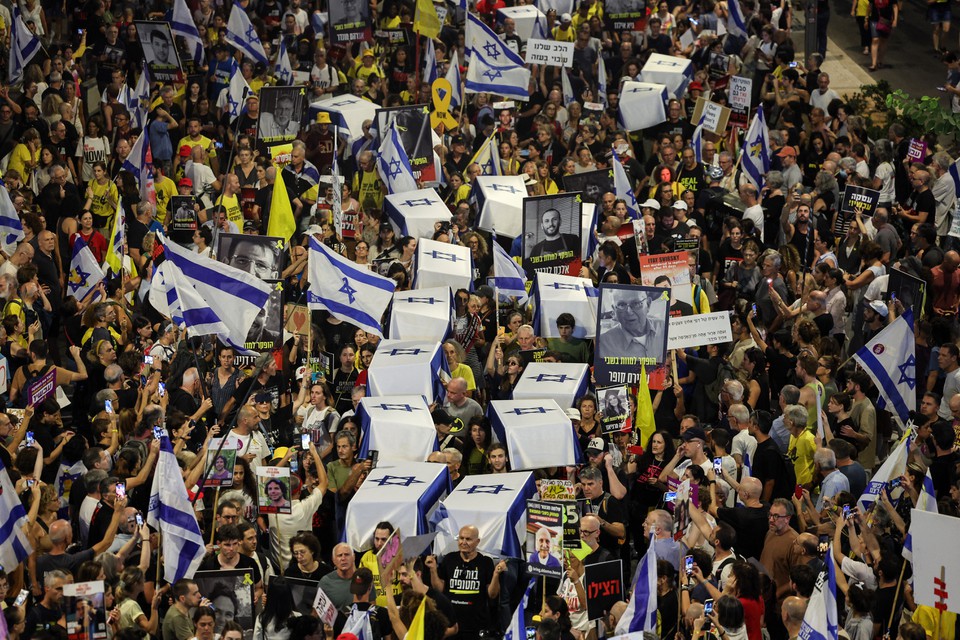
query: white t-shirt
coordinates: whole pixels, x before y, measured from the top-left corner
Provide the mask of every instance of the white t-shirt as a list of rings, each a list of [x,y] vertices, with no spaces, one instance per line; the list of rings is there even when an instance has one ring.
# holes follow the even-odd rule
[[[234,430],[229,434],[240,441],[240,445],[237,451],[238,457],[243,456],[249,453],[254,453],[254,458],[250,463],[250,467],[254,470],[262,464],[262,460],[270,455],[270,449],[262,433],[256,431],[249,435],[241,435]]]

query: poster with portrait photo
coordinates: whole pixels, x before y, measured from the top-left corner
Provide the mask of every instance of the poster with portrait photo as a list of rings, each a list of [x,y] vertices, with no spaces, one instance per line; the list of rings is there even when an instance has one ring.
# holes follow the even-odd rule
[[[668,314],[670,302],[670,289],[618,284],[602,283],[599,289],[598,314],[595,365],[595,380],[598,387],[621,385],[633,386],[638,384],[641,366],[651,367],[665,362],[666,356]]]
[[[434,155],[432,133],[430,126],[430,108],[427,104],[377,109],[373,125],[376,134],[382,141],[395,122],[403,147],[406,151],[415,177],[422,182],[431,182],[437,179],[433,161]]]
[[[135,21],[138,36],[149,72],[151,81],[158,83],[183,83],[186,77],[180,62],[176,44],[169,23],[161,22]]]
[[[258,514],[291,514],[291,480],[289,467],[266,467],[262,466],[257,468],[258,502]]]
[[[645,255],[639,257],[640,277],[640,284],[644,286],[657,287],[669,287],[671,292],[670,318],[693,315],[692,296],[692,290],[687,260],[688,256],[687,251],[678,251],[674,253]]]
[[[173,241],[184,246],[190,245],[193,241],[193,235],[199,226],[199,217],[197,209],[197,202],[195,196],[183,196],[177,195],[170,198],[167,209],[170,213],[168,230]]]
[[[581,216],[582,199],[580,193],[566,193],[557,195],[523,198],[523,266],[529,279],[533,279],[536,272],[579,276],[582,261]]]
[[[630,416],[630,408],[627,385],[616,386],[597,389],[597,395],[601,413],[601,432],[607,434],[622,431]]]
[[[236,569],[219,569],[207,571],[197,571],[194,575],[200,594],[211,602],[215,613],[215,636],[219,638],[227,621],[237,622],[244,630],[244,640],[252,640],[254,627],[254,575],[251,571]]]
[[[228,437],[221,449],[220,445],[222,438],[211,439],[207,452],[206,466],[209,471],[204,482],[205,487],[232,487],[238,447],[241,443],[238,439]]]
[[[215,253],[217,260],[224,263],[242,270],[265,281],[279,280],[283,267],[284,243],[283,238],[278,237],[225,233],[219,233],[217,237]]]
[[[104,598],[104,592],[105,586],[103,581],[91,581],[63,585],[63,596],[60,602],[61,610],[64,614],[68,640],[105,640],[107,636],[106,616]]]
[[[361,41],[370,41],[373,35],[369,4],[366,0],[341,0],[328,3],[328,22],[330,26],[331,44],[351,43]]]
[[[319,587],[319,581],[288,577],[284,578],[290,587],[291,592],[293,599],[293,610],[304,616],[310,616],[313,610],[313,603],[316,598],[317,591]]]
[[[639,22],[645,18],[646,13],[646,4],[645,0],[606,0],[605,5],[605,17],[609,21],[611,29],[617,31],[626,30],[633,30],[637,28]]]
[[[604,169],[566,176],[562,178],[564,190],[568,192],[581,192],[583,203],[590,203],[600,206],[602,202],[602,196],[608,192],[615,193],[613,173],[612,169]]]
[[[293,141],[299,134],[303,117],[307,104],[306,88],[302,86],[266,87],[260,89],[260,109],[258,121],[257,138],[262,142],[269,145]]]
[[[563,505],[554,502],[527,500],[527,523],[526,550],[528,571],[533,575],[560,578],[563,572],[562,560],[563,538]]]

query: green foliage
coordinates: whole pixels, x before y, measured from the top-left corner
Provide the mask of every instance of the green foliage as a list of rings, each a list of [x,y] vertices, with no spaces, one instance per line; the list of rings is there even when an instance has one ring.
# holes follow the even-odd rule
[[[855,114],[863,118],[867,128],[867,134],[872,139],[885,138],[889,124],[900,117],[895,110],[888,106],[887,98],[894,90],[887,80],[880,80],[875,84],[863,85],[858,93],[847,97],[847,114]]]
[[[898,119],[904,123],[912,134],[919,135],[930,133],[939,137],[944,136],[951,136],[955,139],[960,126],[960,114],[954,114],[950,108],[945,107],[941,99],[935,96],[922,96],[918,99],[911,96],[901,90],[895,90],[886,97],[886,106],[897,115]]]

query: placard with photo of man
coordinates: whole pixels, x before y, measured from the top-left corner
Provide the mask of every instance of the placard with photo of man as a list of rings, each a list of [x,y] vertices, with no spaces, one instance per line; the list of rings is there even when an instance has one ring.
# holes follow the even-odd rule
[[[596,386],[633,385],[638,383],[642,364],[649,369],[653,366],[665,362],[670,298],[670,289],[605,283],[599,288],[597,339],[595,363]]]
[[[580,271],[582,246],[581,239],[581,197],[579,193],[569,193],[549,196],[523,198],[523,267],[531,280],[536,272],[578,276]]]
[[[305,87],[263,87],[260,91],[260,107],[257,136],[260,141],[269,144],[273,144],[293,141],[299,134],[303,116],[307,103],[306,91]]]
[[[582,202],[601,205],[603,195],[608,192],[615,192],[613,177],[613,172],[610,168],[565,176],[562,179],[564,190],[568,192],[581,192]]]
[[[135,21],[137,32],[152,82],[167,83],[183,83],[185,78],[170,25],[166,22]]]
[[[340,0],[328,3],[328,15],[331,34],[331,40],[332,44],[349,43],[360,41],[369,41],[372,37],[372,30],[369,3],[364,0]]]
[[[279,348],[282,343],[283,317],[283,282],[279,280],[283,267],[283,238],[241,234],[219,233],[215,253],[217,260],[242,270],[271,284],[272,288],[270,297],[251,327],[244,345],[246,349],[263,352]],[[238,356],[238,364],[243,364],[240,359],[248,356]]]

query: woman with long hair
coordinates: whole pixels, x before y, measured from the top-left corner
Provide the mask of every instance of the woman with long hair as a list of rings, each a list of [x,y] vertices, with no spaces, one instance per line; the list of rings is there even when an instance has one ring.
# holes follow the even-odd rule
[[[540,614],[541,619],[550,619],[556,621],[560,628],[560,640],[573,640],[577,637],[572,633],[572,623],[569,608],[565,600],[557,595],[549,595],[544,598]]]
[[[83,210],[78,218],[79,222],[78,230],[70,239],[69,243],[72,250],[75,243],[78,238],[83,240],[84,244],[89,247],[98,264],[103,262],[107,249],[107,243],[106,239],[94,226],[94,214],[89,210]]]
[[[521,378],[524,368],[523,360],[519,353],[515,352],[504,358],[500,337],[498,336],[489,352],[485,372],[485,377],[491,400],[508,400],[512,399],[513,390]]]
[[[116,591],[116,597],[120,613],[118,627],[121,631],[125,629],[137,630],[150,635],[156,634],[159,628],[159,615],[158,606],[163,594],[159,589],[154,594],[150,608],[150,614],[149,619],[143,611],[137,601],[139,596],[143,593],[145,581],[144,571],[137,567],[129,567],[120,574],[120,579]]]
[[[668,486],[658,481],[659,475],[673,457],[675,452],[675,447],[672,436],[666,430],[660,430],[653,433],[645,444],[643,453],[638,457],[633,465],[627,467],[627,472],[637,474],[633,490],[629,492],[630,500],[629,509],[631,520],[631,529],[634,534],[635,547],[642,550],[647,543],[643,530],[642,524],[650,510],[659,506],[663,500],[663,495]]]
[[[586,449],[591,439],[601,436],[601,424],[597,417],[598,413],[598,402],[596,397],[592,394],[588,393],[576,400],[576,407],[580,413],[580,420],[577,425],[576,434],[582,451]]]
[[[251,522],[256,522],[256,512],[255,507],[257,503],[258,493],[255,475],[251,468],[249,462],[239,455],[235,460],[233,472],[233,484],[231,489],[221,495],[221,501],[230,501],[241,506],[241,513],[245,519]]]
[[[457,344],[462,352],[457,353],[458,362],[469,367],[473,378],[473,384],[468,386],[471,390],[478,387],[478,380],[482,385],[482,366],[477,351],[477,347],[483,344],[483,327],[479,313],[479,298],[475,298],[471,303],[471,294],[465,289],[458,289],[455,293],[455,313],[453,321],[453,339]]]
[[[109,141],[103,134],[103,129],[99,117],[93,117],[88,120],[86,127],[86,133],[81,140],[78,151],[82,149],[82,153],[78,157],[78,170],[81,183],[86,184],[94,180],[93,163],[98,162],[108,163],[111,153]]]
[[[766,368],[767,362],[764,352],[755,346],[745,351],[742,365],[746,378],[746,392],[744,400],[751,410],[770,410],[770,384]]]
[[[718,600],[724,596],[731,596],[738,599],[743,609],[743,618],[748,640],[762,640],[761,628],[764,615],[764,601],[762,596],[760,572],[754,566],[747,562],[738,560],[729,565],[731,571],[723,583],[722,591],[704,577],[698,566],[695,563],[692,576],[696,582],[705,586],[712,598]]]
[[[464,475],[475,475],[482,474],[487,472],[486,452],[492,441],[490,422],[483,416],[471,418],[468,424],[468,437],[463,454],[463,464],[461,470]]]
[[[254,634],[254,640],[289,640],[291,632],[287,624],[289,619],[300,615],[293,607],[293,595],[288,582],[284,577],[274,576],[269,579],[266,591],[266,602],[260,615],[255,617]],[[308,534],[299,534],[297,537]]]
[[[473,231],[469,231],[460,235],[462,244],[470,249],[473,261],[474,277],[474,289],[485,285],[493,263],[492,257],[486,241],[481,235]]]

